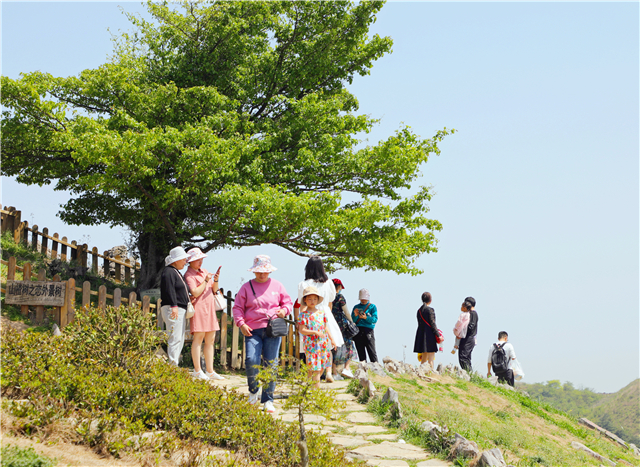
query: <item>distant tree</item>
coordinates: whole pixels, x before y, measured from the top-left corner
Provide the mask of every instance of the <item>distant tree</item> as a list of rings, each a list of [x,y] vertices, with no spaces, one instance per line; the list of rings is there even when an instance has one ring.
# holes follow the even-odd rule
[[[141,288],[157,286],[164,257],[175,244],[198,245],[205,251],[271,243],[302,256],[321,254],[328,268],[363,268],[415,274],[421,271],[412,265],[421,254],[436,251],[435,232],[441,230],[441,223],[426,217],[431,193],[427,186],[413,186],[430,154],[439,154],[438,143],[450,132],[446,128],[425,140],[405,126],[376,145],[364,145],[360,138],[378,122],[373,117],[357,114],[358,100],[345,88],[358,75],[367,75],[374,61],[391,51],[392,39],[368,34],[383,1],[359,2],[256,1],[228,2],[148,3],[153,22],[129,15],[138,32],[119,37],[113,58],[102,66],[65,78],[40,72],[28,73],[16,81],[2,76],[2,175],[15,176],[19,183],[44,185],[54,183],[57,190],[69,190],[73,197],[61,208],[60,217],[70,224],[125,226],[132,232],[142,260]]]

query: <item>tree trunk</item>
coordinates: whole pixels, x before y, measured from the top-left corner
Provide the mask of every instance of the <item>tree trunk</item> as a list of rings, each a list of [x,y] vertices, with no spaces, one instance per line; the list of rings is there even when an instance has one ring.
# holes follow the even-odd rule
[[[161,273],[164,267],[164,260],[173,246],[169,242],[168,237],[157,233],[144,233],[139,235],[136,243],[140,254],[141,264],[140,280],[137,285],[137,292],[148,289],[156,288],[160,288]]]

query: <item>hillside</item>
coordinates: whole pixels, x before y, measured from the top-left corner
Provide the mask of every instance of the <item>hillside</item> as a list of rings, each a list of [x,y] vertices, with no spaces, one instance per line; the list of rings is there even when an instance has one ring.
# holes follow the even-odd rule
[[[525,384],[518,385],[533,398],[547,403],[576,417],[584,417],[611,431],[630,443],[640,445],[640,378],[636,380],[617,392],[609,394],[603,393],[596,393],[589,389],[575,389],[573,385],[568,382],[562,385],[556,380],[545,383]]]

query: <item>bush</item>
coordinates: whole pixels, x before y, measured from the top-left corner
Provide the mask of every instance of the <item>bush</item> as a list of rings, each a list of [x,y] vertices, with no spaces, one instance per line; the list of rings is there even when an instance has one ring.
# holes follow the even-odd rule
[[[123,438],[151,430],[167,430],[185,443],[194,441],[214,445],[241,452],[246,458],[266,465],[295,466],[300,459],[296,444],[300,435],[296,428],[261,412],[241,395],[191,378],[186,369],[177,368],[151,356],[157,342],[153,337],[151,320],[146,324],[138,309],[122,308],[103,311],[92,309],[77,314],[75,323],[67,328],[62,337],[3,329],[1,344],[3,363],[1,382],[3,395],[16,399],[29,399],[29,403],[12,405],[13,414],[21,418],[24,431],[30,433],[45,430],[47,426],[65,417],[96,421],[96,432],[89,430],[91,422],[78,425],[84,442],[103,452],[117,453],[124,447]],[[332,446],[323,435],[310,432],[307,436],[311,465],[339,467],[347,463],[343,453]],[[119,437],[106,435],[106,433],[120,433]]]
[[[0,466],[5,467],[50,467],[56,464],[55,460],[37,454],[33,448],[20,448],[16,446],[3,446],[1,450],[1,457]]]

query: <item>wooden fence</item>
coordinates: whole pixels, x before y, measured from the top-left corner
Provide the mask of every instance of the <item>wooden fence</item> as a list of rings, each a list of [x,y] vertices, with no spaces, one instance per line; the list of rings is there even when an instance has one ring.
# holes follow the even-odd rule
[[[35,251],[40,251],[44,256],[65,261],[77,261],[82,268],[89,269],[96,275],[101,274],[119,283],[136,284],[140,273],[140,263],[131,258],[121,258],[119,254],[112,258],[107,250],[99,255],[97,247],[89,248],[87,244],[78,245],[75,240],[69,242],[67,237],[60,238],[58,233],[49,236],[49,230],[46,226],[40,232],[38,225],[29,226],[28,221],[21,221],[21,212],[14,207],[5,206],[0,212],[1,218],[0,233],[11,232],[15,241],[28,245]],[[103,260],[100,268],[100,260]]]
[[[76,287],[74,278],[66,280],[65,305],[46,310],[44,306],[36,306],[34,311],[27,305],[21,305],[22,314],[36,324],[43,324],[48,314],[61,329],[74,320],[76,313],[89,306],[95,306],[105,311],[108,303],[116,307],[123,305],[135,306],[156,322],[158,329],[163,330],[164,324],[160,309],[162,305],[159,298],[156,303],[151,303],[149,296],[144,296],[140,302],[135,292],[131,292],[127,297],[123,297],[121,289],[115,288],[112,294],[108,294],[106,286],[102,285],[97,291],[91,289],[91,282],[85,281],[81,287]],[[232,309],[234,298],[229,290],[226,295],[227,303],[227,311],[217,312],[220,329],[216,337],[216,345],[215,360],[224,368],[245,369],[245,348],[244,337],[232,317]],[[280,361],[281,366],[294,366],[299,369],[299,356],[301,345],[301,335],[290,325],[289,334],[282,338]],[[6,294],[6,280],[15,280],[16,272],[23,272],[23,281],[47,281],[46,270],[40,269],[37,275],[31,270],[31,263],[24,263],[22,267],[17,265],[16,257],[10,257],[8,261],[0,260],[7,268],[6,278],[3,273],[1,291]],[[185,341],[190,342],[193,338],[186,325]],[[294,309],[294,319],[298,321],[298,310]],[[60,281],[60,277],[56,275],[51,279],[55,282]],[[76,311],[76,304],[79,300],[80,306]]]

